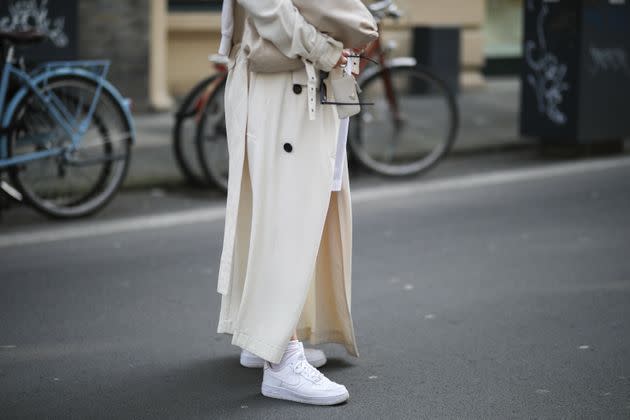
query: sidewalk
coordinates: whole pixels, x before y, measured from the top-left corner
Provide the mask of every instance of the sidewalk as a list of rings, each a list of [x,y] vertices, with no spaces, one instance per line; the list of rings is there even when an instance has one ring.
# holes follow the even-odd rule
[[[531,147],[532,143],[520,138],[518,132],[519,87],[517,78],[489,80],[485,88],[463,93],[459,96],[460,112],[460,125],[459,136],[452,153],[453,155],[479,153],[508,149]],[[137,142],[134,148],[132,162],[125,184],[125,188],[148,188],[179,184],[185,182],[177,167],[172,153],[171,138],[174,121],[174,111],[169,113],[149,114],[136,116]]]

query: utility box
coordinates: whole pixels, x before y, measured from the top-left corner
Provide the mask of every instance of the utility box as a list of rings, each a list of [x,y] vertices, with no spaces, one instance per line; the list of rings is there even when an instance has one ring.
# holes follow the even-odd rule
[[[630,0],[525,0],[523,60],[521,79],[521,97],[520,130],[523,135],[538,138],[550,143],[589,143],[617,141],[630,137]]]
[[[430,69],[437,76],[443,80],[454,93],[459,92],[460,60],[460,32],[459,28],[453,27],[417,27],[413,29],[413,55],[421,65]],[[421,91],[426,88],[419,85],[414,87],[414,91]]]
[[[78,0],[0,0],[0,31],[6,32],[37,31],[45,34],[50,38],[43,43],[19,48],[19,54],[23,53],[29,63],[38,63],[55,60],[73,60],[78,58]]]

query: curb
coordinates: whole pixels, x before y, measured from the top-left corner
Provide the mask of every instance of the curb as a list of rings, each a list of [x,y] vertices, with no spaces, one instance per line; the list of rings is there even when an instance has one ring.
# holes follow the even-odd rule
[[[121,188],[121,191],[135,191],[148,190],[156,188],[163,188],[167,189],[184,188],[199,191],[217,191],[215,187],[210,186],[206,189],[189,185],[183,175],[178,172],[178,176],[165,176],[161,177],[157,176],[136,176],[130,180],[129,176]],[[461,158],[472,157],[491,154],[498,154],[530,149],[537,147],[537,143],[526,141],[520,143],[516,142],[497,144],[491,144],[458,148],[456,147],[451,150],[445,159],[454,158]],[[170,145],[166,146],[170,149]]]

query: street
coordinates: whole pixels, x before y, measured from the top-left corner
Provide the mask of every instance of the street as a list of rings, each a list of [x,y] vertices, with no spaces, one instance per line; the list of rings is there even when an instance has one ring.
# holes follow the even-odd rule
[[[223,228],[223,201],[188,200],[181,205],[150,206],[131,215],[115,206],[103,218],[68,224],[11,223],[12,212],[7,213],[0,239],[0,418],[117,419],[208,419],[231,418],[282,419],[309,418],[391,419],[486,418],[630,418],[630,157],[623,157],[515,166],[499,158],[484,171],[459,169],[445,175],[402,182],[360,181],[353,185],[354,220],[353,313],[361,358],[349,358],[339,346],[324,345],[330,361],[322,370],[328,377],[347,386],[352,397],[347,404],[328,408],[306,406],[264,398],[260,393],[261,371],[242,368],[228,337],[215,334],[220,298],[215,291]]]

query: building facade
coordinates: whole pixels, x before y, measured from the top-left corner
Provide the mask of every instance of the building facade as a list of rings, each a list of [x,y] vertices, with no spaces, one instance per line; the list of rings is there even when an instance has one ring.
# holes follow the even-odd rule
[[[180,95],[188,89],[193,82],[212,70],[208,64],[207,57],[209,52],[217,51],[220,37],[220,21],[218,1],[197,1],[157,0],[156,3],[163,2],[162,9],[167,11],[162,17],[166,32],[165,54],[167,58],[167,72],[163,89],[173,95]],[[396,55],[409,55],[411,50],[411,30],[418,26],[456,27],[461,29],[461,64],[462,68],[461,81],[463,86],[478,86],[483,83],[481,72],[484,62],[484,44],[482,26],[485,20],[485,0],[442,0],[438,2],[431,0],[398,0],[397,3],[406,15],[400,22],[387,22],[384,27],[384,35],[386,40],[396,40],[398,44]]]
[[[220,37],[220,0],[4,0],[0,12],[0,26],[13,22],[26,22],[32,29],[65,31],[73,37],[76,47],[68,58],[108,58],[112,60],[110,78],[123,94],[132,98],[136,104],[136,109],[167,109],[198,80],[214,71],[208,60],[208,55],[217,51]],[[397,45],[394,55],[410,55],[412,48],[412,30],[417,27],[453,27],[459,29],[461,74],[460,83],[464,88],[483,85],[482,69],[484,64],[484,26],[487,0],[396,0],[406,16],[398,22],[385,22],[383,29],[384,40],[395,40]],[[69,12],[73,7],[77,12]]]

